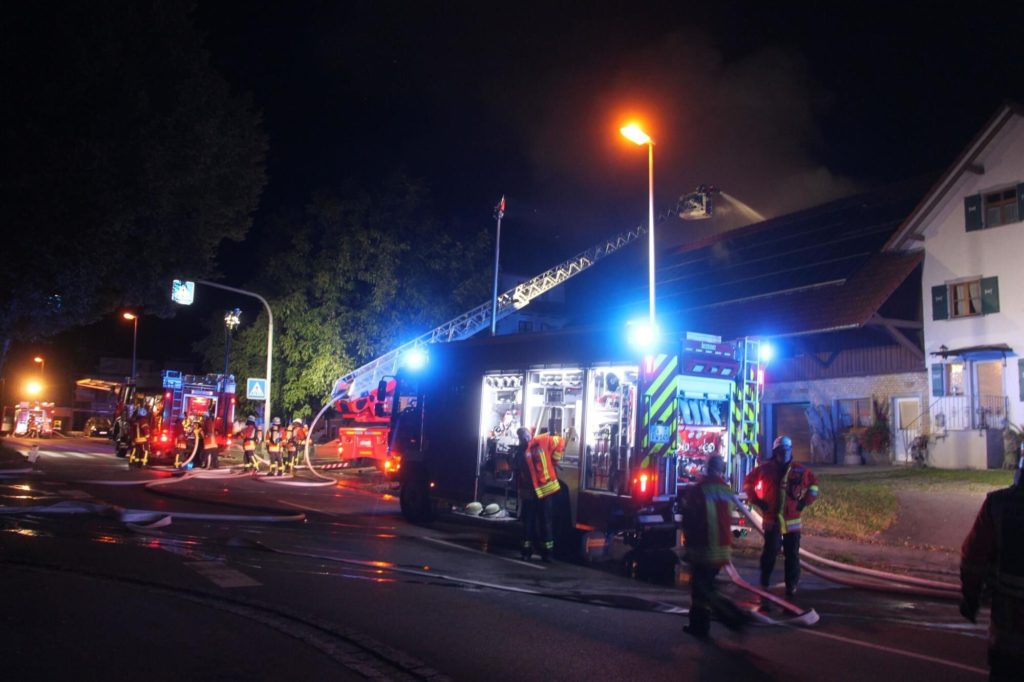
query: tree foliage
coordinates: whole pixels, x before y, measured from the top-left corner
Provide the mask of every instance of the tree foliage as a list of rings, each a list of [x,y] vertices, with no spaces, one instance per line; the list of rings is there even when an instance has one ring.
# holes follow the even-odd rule
[[[244,239],[265,182],[264,163],[266,144],[260,119],[247,98],[234,94],[213,68],[189,17],[189,3],[170,0],[114,0],[98,3],[8,3],[0,16],[0,66],[6,123],[0,143],[6,171],[2,185],[7,261],[0,271],[0,337],[6,346],[11,339],[43,336],[93,321],[119,306],[166,300],[169,278],[186,274],[195,277],[213,273],[218,243]]]
[[[488,260],[493,243],[485,232],[464,241],[456,239],[431,216],[427,191],[423,184],[398,174],[375,193],[351,190],[342,197],[326,193],[316,194],[301,212],[283,213],[269,222],[262,237],[257,279],[246,287],[268,296],[275,318],[273,397],[275,415],[286,417],[311,414],[322,402],[339,376],[486,300],[490,275]],[[241,385],[246,377],[265,375],[267,320],[264,312],[256,320],[237,331],[230,364]],[[217,331],[199,346],[213,367],[223,347],[223,331]],[[242,403],[242,407],[258,413],[260,407]]]

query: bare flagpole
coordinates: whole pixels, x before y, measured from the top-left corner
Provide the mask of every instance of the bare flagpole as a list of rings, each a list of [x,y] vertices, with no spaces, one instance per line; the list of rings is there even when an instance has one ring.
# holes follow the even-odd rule
[[[496,325],[497,303],[499,276],[500,250],[501,222],[505,211],[506,203],[504,194],[495,208],[495,217],[497,226],[496,237],[494,274],[492,304],[491,335],[496,335]]]

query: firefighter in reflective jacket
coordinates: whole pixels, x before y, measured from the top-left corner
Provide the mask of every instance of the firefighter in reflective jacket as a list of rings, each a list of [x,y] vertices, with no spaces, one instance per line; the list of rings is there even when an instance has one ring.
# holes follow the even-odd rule
[[[961,571],[962,599],[959,612],[972,622],[976,621],[983,587],[987,584],[992,593],[988,653],[991,680],[1020,680],[1024,666],[1024,483],[1021,479],[1024,462],[1023,446],[1014,485],[988,494],[962,547]]]
[[[181,419],[176,419],[174,423],[173,432],[175,443],[175,455],[174,468],[180,468],[183,462],[187,460],[189,451],[187,438],[187,432],[190,428],[190,418],[186,417],[184,424]]]
[[[205,417],[203,424],[203,433],[202,433],[204,461],[202,465],[206,468],[217,469],[219,465],[219,455],[216,431],[216,418],[212,412]]]
[[[259,466],[256,457],[256,450],[258,443],[262,441],[262,431],[256,426],[256,416],[249,415],[246,421],[246,425],[233,436],[242,438],[244,470],[251,472],[254,476],[258,472]]]
[[[129,468],[135,465],[142,466],[146,466],[148,462],[150,428],[148,412],[146,406],[140,406],[136,412],[131,422],[132,446],[128,457]]]
[[[289,426],[286,431],[286,443],[285,464],[288,473],[293,475],[295,466],[298,460],[298,456],[299,448],[304,444],[307,437],[306,430],[300,419],[296,418]]]
[[[733,491],[724,478],[726,471],[725,459],[716,454],[707,460],[706,475],[694,485],[685,486],[680,497],[687,560],[691,567],[691,607],[689,613],[689,625],[683,628],[687,633],[702,638],[708,636],[712,610],[729,629],[741,629],[747,621],[741,609],[716,591],[714,581],[721,568],[730,562],[732,538]]]
[[[270,461],[269,476],[280,476],[284,474],[283,452],[284,444],[284,431],[281,426],[281,421],[279,417],[273,417],[271,425],[267,433],[266,440]]]
[[[517,474],[522,507],[521,514],[524,532],[521,553],[524,560],[528,560],[532,557],[535,542],[543,561],[550,562],[554,547],[553,518],[553,500],[560,487],[557,477],[556,462],[560,461],[565,449],[565,438],[544,433],[530,440],[529,430],[522,427],[516,431],[519,443]]]
[[[785,559],[785,583],[787,596],[792,597],[796,592],[800,577],[799,553],[801,532],[801,514],[804,508],[814,502],[818,495],[817,479],[809,468],[792,461],[792,440],[787,436],[779,436],[773,444],[772,457],[753,470],[743,484],[749,501],[761,511],[764,534],[764,546],[760,561],[760,583],[763,588],[768,588],[781,543]]]

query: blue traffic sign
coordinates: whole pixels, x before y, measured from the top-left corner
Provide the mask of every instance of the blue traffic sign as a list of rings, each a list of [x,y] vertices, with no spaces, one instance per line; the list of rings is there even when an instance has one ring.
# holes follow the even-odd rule
[[[247,378],[247,390],[246,397],[250,400],[267,400],[267,380],[264,378]]]

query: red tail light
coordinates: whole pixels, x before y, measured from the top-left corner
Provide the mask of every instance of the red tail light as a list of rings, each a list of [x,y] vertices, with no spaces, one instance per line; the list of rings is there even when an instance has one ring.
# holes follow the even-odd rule
[[[646,494],[648,486],[648,475],[645,473],[640,475],[639,480],[639,490],[641,494]]]
[[[160,438],[160,442],[164,443],[168,441],[168,435],[166,431],[161,433]]]
[[[633,480],[633,497],[643,504],[653,498],[656,485],[655,476],[650,472],[646,470],[641,470]]]

